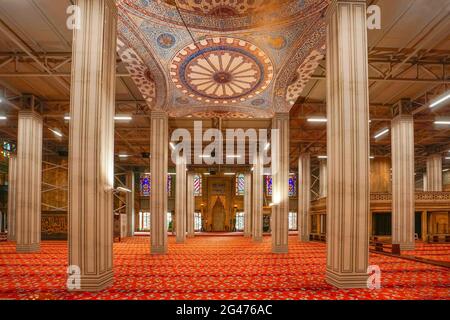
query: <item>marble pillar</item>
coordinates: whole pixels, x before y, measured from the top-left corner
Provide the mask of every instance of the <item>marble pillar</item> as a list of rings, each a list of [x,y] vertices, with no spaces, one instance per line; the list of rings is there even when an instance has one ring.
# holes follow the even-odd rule
[[[423,173],[423,191],[428,191],[428,182],[427,173],[425,173],[427,172]]]
[[[8,176],[8,212],[7,210],[8,216],[8,241],[16,241],[16,209],[17,187],[17,158],[11,155],[9,159]]]
[[[186,209],[186,213],[187,217],[186,221],[187,225],[186,229],[187,231],[187,237],[194,237],[195,235],[194,223],[195,223],[194,219],[195,207],[194,184],[194,173],[189,173],[187,174],[186,193],[187,200]]]
[[[168,206],[167,191],[168,141],[168,117],[166,113],[162,111],[151,111],[151,139],[150,143],[151,157],[151,169],[152,187],[150,199],[151,225],[151,254],[163,254],[167,252],[167,210]]]
[[[310,160],[310,154],[306,153],[300,155],[298,162],[298,179],[299,183],[298,202],[298,231],[298,239],[305,242],[309,241],[310,227],[310,203],[311,183]]]
[[[319,194],[320,198],[328,197],[327,196],[327,161],[325,160],[320,160],[319,167]]]
[[[427,191],[442,191],[443,187],[442,179],[443,175],[442,168],[442,154],[434,154],[427,157],[426,166],[427,164],[427,175],[426,173],[427,180]]]
[[[43,123],[41,115],[33,111],[24,110],[19,112],[18,117],[17,151],[16,170],[16,209],[15,213],[16,217],[16,248],[17,252],[36,252],[40,250],[41,232],[41,191],[42,169],[42,151]]]
[[[176,221],[175,225],[176,235],[176,243],[184,243],[186,239],[186,218],[187,220],[186,213],[186,159],[183,157],[178,157],[176,165],[176,183],[175,206],[175,217]]]
[[[289,202],[289,197],[288,193],[289,189],[289,113],[276,113],[273,118],[272,123],[272,129],[275,129],[277,133],[272,132],[271,150],[272,152],[272,181],[273,185],[272,194],[272,214],[271,218],[272,226],[272,253],[288,253],[288,224]]]
[[[414,225],[415,221],[415,205],[414,152],[414,123],[413,116],[408,114],[399,114],[391,121],[392,131],[391,137],[392,163],[392,244],[400,244],[400,250],[410,250],[414,249],[415,245],[414,237],[415,231]]]
[[[328,157],[327,236],[327,251],[326,282],[340,288],[367,288],[368,246],[369,184],[369,102],[368,91],[366,5],[366,0],[333,0],[326,15],[328,19],[327,34],[327,152]]]
[[[77,4],[81,12],[81,30],[74,30],[72,57],[71,103],[70,110],[69,171],[68,241],[69,253],[69,265],[80,267],[80,287],[72,290],[89,291],[100,291],[113,283],[113,199],[114,177],[114,139],[116,43],[117,35],[117,9],[114,0],[78,0]]]
[[[127,235],[128,237],[132,237],[134,236],[135,226],[135,176],[133,171],[129,171],[131,172],[127,172],[126,179],[126,184],[127,188],[131,191],[126,194],[126,205],[127,225]]]
[[[262,242],[263,238],[263,174],[263,160],[261,155],[256,155],[254,161],[252,181],[252,237],[253,241],[258,242]]]
[[[244,213],[245,217],[244,226],[244,237],[251,237],[252,231],[252,177],[250,173],[246,173],[245,176],[245,180],[244,207]]]

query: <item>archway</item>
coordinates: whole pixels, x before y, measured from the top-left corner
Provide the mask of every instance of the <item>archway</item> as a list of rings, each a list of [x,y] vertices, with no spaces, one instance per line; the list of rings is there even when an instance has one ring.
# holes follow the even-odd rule
[[[221,197],[218,197],[213,208],[212,212],[213,222],[212,231],[221,232],[221,231],[225,231],[225,208],[220,198]]]

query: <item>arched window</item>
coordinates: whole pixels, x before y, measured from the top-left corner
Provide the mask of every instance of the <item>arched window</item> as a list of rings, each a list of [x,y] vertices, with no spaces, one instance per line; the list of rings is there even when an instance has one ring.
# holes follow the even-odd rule
[[[198,232],[202,231],[202,217],[201,212],[195,212],[194,215],[194,231]]]
[[[272,196],[272,176],[270,175],[266,175],[264,176],[265,182],[265,192],[267,196]]]
[[[171,196],[172,194],[172,175],[168,175],[167,180],[167,192],[168,196]]]
[[[145,174],[140,176],[140,192],[141,196],[150,196],[151,188],[151,180],[150,175]]]
[[[243,196],[245,193],[245,178],[244,174],[241,173],[236,176],[236,195],[239,196]]]
[[[297,212],[289,212],[288,218],[289,226],[289,230],[292,231],[298,230],[297,217]]]
[[[202,196],[202,179],[201,175],[196,175],[198,174],[194,175],[194,196]]]
[[[244,223],[245,225],[244,218],[244,212],[236,212],[236,214],[235,227],[236,231],[243,231],[244,229]]]
[[[139,223],[138,230],[141,231],[150,231],[150,221],[151,223],[150,217],[150,213],[148,212],[144,212],[140,211],[139,214]]]
[[[167,230],[169,231],[173,231],[173,219],[172,214],[171,212],[167,212]]]
[[[295,197],[297,194],[297,175],[295,174],[291,174],[289,177],[289,196],[291,197]]]

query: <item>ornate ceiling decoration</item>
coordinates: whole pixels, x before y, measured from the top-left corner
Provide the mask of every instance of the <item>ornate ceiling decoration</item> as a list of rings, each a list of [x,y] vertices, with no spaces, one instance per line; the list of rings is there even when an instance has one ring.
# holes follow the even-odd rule
[[[287,112],[300,94],[324,54],[325,28],[324,12],[331,0],[177,0],[178,9],[174,0],[118,0],[119,16],[119,54],[126,64],[131,75],[151,109],[164,109],[172,116],[179,117],[197,114],[221,114],[225,117],[240,117],[245,114],[255,118],[269,118],[276,112]]]
[[[222,17],[230,17],[242,15],[246,15],[266,11],[272,11],[281,5],[287,5],[285,4],[293,1],[288,0],[159,0],[158,3],[165,3],[173,6],[177,5],[181,10],[206,15],[212,15]]]
[[[268,25],[291,23],[296,20],[312,16],[323,11],[329,1],[321,0],[175,0],[119,0],[119,4],[124,5],[139,15],[150,19],[154,19],[167,24],[182,26],[185,24],[189,27],[204,30],[213,30],[221,32],[248,29],[258,27],[264,27]],[[177,4],[183,16],[181,19],[175,4]]]
[[[269,85],[273,77],[274,68],[270,59],[261,49],[246,41],[227,37],[216,37],[202,40],[195,44],[191,44],[184,48],[174,57],[170,66],[170,75],[175,87],[190,97],[207,103],[224,104],[242,102],[252,98],[264,91]]]

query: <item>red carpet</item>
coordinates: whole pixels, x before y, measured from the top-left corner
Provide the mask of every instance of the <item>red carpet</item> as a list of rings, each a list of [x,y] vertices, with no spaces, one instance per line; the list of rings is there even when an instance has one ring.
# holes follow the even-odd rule
[[[150,256],[149,251],[149,239],[145,237],[137,237],[114,244],[115,281],[113,287],[98,293],[70,293],[65,290],[67,258],[66,242],[47,241],[42,243],[42,252],[37,254],[16,254],[14,243],[0,243],[0,299],[182,299],[445,299],[450,300],[450,269],[378,255],[370,255],[370,263],[379,265],[382,272],[382,288],[378,290],[361,289],[339,290],[325,283],[325,245],[320,243],[298,243],[296,237],[290,237],[289,255],[275,255],[270,253],[271,239],[267,236],[262,244],[256,244],[242,237],[198,237],[190,240],[184,245],[175,244],[173,236],[169,238],[169,254],[162,256]]]
[[[414,257],[438,261],[450,262],[450,244],[435,244],[421,243],[417,242],[416,246],[414,251],[402,251],[402,255],[416,256]]]

